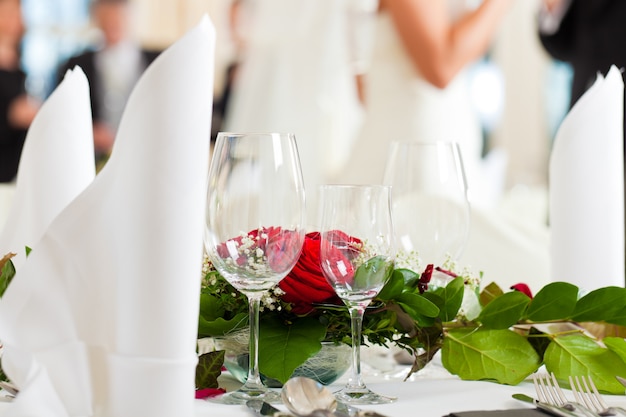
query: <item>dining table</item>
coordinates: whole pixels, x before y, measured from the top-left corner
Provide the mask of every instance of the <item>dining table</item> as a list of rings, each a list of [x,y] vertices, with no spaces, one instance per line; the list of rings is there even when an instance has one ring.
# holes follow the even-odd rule
[[[451,374],[444,368],[438,355],[423,369],[407,377],[411,366],[396,363],[391,355],[387,355],[376,349],[373,354],[366,351],[362,368],[362,374],[364,381],[369,388],[378,393],[398,398],[394,402],[387,404],[356,406],[363,410],[374,411],[385,417],[403,417],[408,416],[431,417],[440,417],[453,415],[463,417],[463,412],[480,412],[476,414],[472,413],[466,417],[489,416],[490,412],[498,410],[512,417],[522,416],[526,412],[536,408],[533,404],[522,402],[513,398],[513,394],[520,393],[536,398],[534,385],[531,376],[514,386],[488,381],[468,381]],[[232,405],[222,404],[211,399],[199,399],[195,401],[194,416],[177,416],[178,417],[250,417],[256,414],[244,405]],[[236,389],[240,384],[227,370],[218,379],[220,386],[228,391]],[[605,402],[612,406],[626,408],[626,395],[604,395]],[[347,373],[327,387],[333,391],[338,390],[347,382]],[[0,401],[0,417],[4,417],[4,413],[9,403]],[[573,393],[564,386],[565,396],[573,400]],[[284,404],[273,404],[282,411],[288,411]],[[546,372],[541,367],[537,372]],[[503,413],[498,413],[495,417],[500,417]]]

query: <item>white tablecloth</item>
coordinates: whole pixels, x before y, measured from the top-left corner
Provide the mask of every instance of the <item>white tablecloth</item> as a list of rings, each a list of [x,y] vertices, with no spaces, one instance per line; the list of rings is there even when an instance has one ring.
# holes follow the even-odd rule
[[[513,399],[511,394],[520,393],[535,396],[534,387],[530,379],[516,386],[509,386],[480,381],[463,381],[445,371],[436,359],[425,370],[412,376],[409,381],[403,381],[407,368],[399,366],[381,373],[364,364],[364,378],[368,387],[379,393],[398,397],[397,401],[390,404],[370,406],[361,406],[360,408],[374,410],[389,417],[417,416],[422,417],[442,417],[454,412],[466,411],[532,408],[533,406]],[[175,416],[179,417],[249,417],[255,415],[243,405],[225,405],[203,400],[196,400],[194,416]],[[605,396],[606,402],[614,406],[626,407],[626,397],[622,395]],[[230,376],[227,374],[220,377],[221,382],[227,389],[235,384]],[[330,386],[331,390],[339,390],[345,381],[345,376],[341,380]],[[0,402],[0,417],[8,404]],[[287,410],[283,405],[275,405],[279,409]],[[573,398],[572,393],[566,390],[566,395]]]

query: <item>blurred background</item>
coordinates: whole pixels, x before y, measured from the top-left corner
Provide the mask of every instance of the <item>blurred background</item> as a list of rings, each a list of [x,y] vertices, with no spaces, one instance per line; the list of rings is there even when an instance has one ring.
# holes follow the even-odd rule
[[[509,157],[506,175],[506,189],[519,193],[539,192],[546,187],[548,157],[552,138],[568,107],[571,71],[568,65],[552,60],[542,48],[538,40],[536,22],[539,0],[517,1],[500,29],[489,53],[471,67],[472,96],[483,125],[486,149],[497,147],[505,149]],[[27,74],[27,90],[34,96],[44,99],[55,86],[57,68],[69,58],[97,42],[99,34],[90,19],[89,0],[22,0],[23,13],[27,30],[23,42],[23,66]],[[230,21],[231,0],[132,0],[135,35],[142,46],[149,49],[163,50],[197,22],[204,13],[209,14],[217,29],[215,86],[216,96],[221,96],[225,85],[227,68],[236,58],[236,47]]]
[[[539,41],[537,16],[543,0],[514,0],[486,53],[470,65],[466,73],[470,86],[471,102],[481,121],[484,154],[497,149],[504,156],[504,174],[488,178],[499,191],[498,198],[474,213],[468,247],[462,259],[464,263],[486,268],[487,279],[509,277],[508,281],[544,279],[548,276],[548,164],[554,134],[569,108],[572,71],[568,65],[550,59]],[[324,45],[333,44],[333,19],[328,12],[325,16],[306,15],[307,11],[291,3],[283,3],[283,9],[270,9],[266,35],[278,42],[294,36],[273,77],[257,77],[255,83],[240,84],[240,90],[263,87],[265,94],[257,102],[243,99],[237,103],[243,110],[270,126],[289,126],[281,118],[300,124],[301,132],[295,136],[305,139],[305,133],[311,135],[311,140],[299,140],[301,158],[308,162],[313,175],[319,166],[351,158],[348,122],[339,117],[339,125],[327,115],[337,113],[345,103],[337,103],[332,96],[338,89],[327,83],[322,86],[332,93],[321,101],[313,83],[302,83],[299,71],[323,72],[323,77],[337,79],[336,57],[326,52]],[[143,50],[162,51],[196,25],[206,12],[217,28],[213,136],[220,127],[236,131],[241,124],[220,125],[231,110],[223,100],[233,86],[233,65],[242,62],[242,42],[253,28],[245,13],[233,22],[233,7],[250,0],[130,0],[133,36]],[[71,57],[102,43],[102,33],[92,18],[90,0],[20,0],[26,31],[22,43],[22,69],[27,73],[26,92],[43,101],[58,83],[60,68]],[[274,103],[295,103],[288,117],[265,117]],[[307,45],[298,45],[295,36],[300,23],[315,27]],[[274,71],[272,59],[278,58],[265,52],[256,58],[266,75]],[[354,85],[344,96],[350,96],[352,101],[343,107],[359,107]],[[314,183],[325,179],[312,179],[303,163],[305,178]],[[292,23],[289,32],[275,21]],[[272,16],[287,13],[284,4],[292,10],[290,16]],[[327,10],[334,10],[333,0],[325,4]],[[297,93],[285,90],[297,86]],[[475,0],[459,0],[467,5]],[[271,89],[282,89],[282,96]],[[293,23],[294,14],[300,21]]]

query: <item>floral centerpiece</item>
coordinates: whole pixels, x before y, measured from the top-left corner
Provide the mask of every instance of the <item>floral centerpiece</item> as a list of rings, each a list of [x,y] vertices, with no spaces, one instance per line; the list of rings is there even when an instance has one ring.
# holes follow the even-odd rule
[[[626,378],[626,287],[605,287],[586,293],[574,285],[564,282],[553,282],[540,289],[534,297],[522,284],[511,291],[504,291],[492,282],[479,292],[479,280],[467,271],[457,272],[453,263],[439,267],[428,264],[420,273],[405,267],[406,260],[400,260],[391,277],[366,312],[363,325],[363,344],[396,346],[410,353],[415,360],[408,374],[421,370],[439,351],[444,368],[465,380],[487,380],[515,386],[543,365],[566,385],[568,375],[589,375],[602,392],[623,394],[623,388],[615,379],[616,374]],[[349,314],[324,278],[319,267],[320,234],[311,232],[306,237],[302,253],[296,266],[265,298],[261,315],[260,364],[262,373],[283,383],[296,368],[319,351],[324,340],[343,345],[351,343]],[[215,337],[227,335],[247,327],[247,299],[233,288],[209,263],[205,261],[200,303],[198,337]],[[224,359],[224,351],[215,351],[200,356],[196,382],[198,388],[216,388]],[[0,297],[16,273],[9,253],[0,260]],[[7,379],[0,371],[0,379]]]
[[[480,279],[466,270],[458,272],[452,262],[439,266],[428,264],[423,269],[406,268],[416,260],[412,254],[397,264],[392,276],[367,310],[363,324],[363,344],[397,347],[411,353],[415,362],[406,376],[421,369],[440,351],[443,365],[449,372],[467,380],[486,380],[515,385],[544,365],[564,383],[569,375],[590,375],[602,391],[616,393],[623,392],[614,375],[626,376],[626,340],[606,333],[609,328],[615,335],[623,334],[626,323],[626,288],[606,287],[582,295],[580,288],[565,282],[553,282],[541,289],[534,297],[523,284],[505,292],[495,284],[486,285],[479,293]],[[299,261],[289,275],[273,288],[263,300],[260,324],[259,363],[261,374],[284,383],[295,369],[321,349],[323,341],[345,344],[351,344],[350,319],[346,309],[322,274],[319,261],[320,233],[307,234]],[[247,328],[247,301],[205,260],[199,319],[199,337],[219,337]],[[223,351],[201,356],[200,372],[216,384],[215,377],[222,365]],[[580,323],[593,322],[605,332],[601,335],[592,333]]]

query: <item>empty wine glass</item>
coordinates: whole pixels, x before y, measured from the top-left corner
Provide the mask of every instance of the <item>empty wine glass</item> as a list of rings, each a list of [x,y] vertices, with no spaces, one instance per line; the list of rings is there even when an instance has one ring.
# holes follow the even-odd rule
[[[351,316],[352,344],[352,370],[346,386],[335,394],[339,401],[354,404],[371,404],[388,403],[396,399],[380,395],[367,388],[361,377],[360,354],[362,319],[366,308],[383,287],[393,272],[395,250],[390,202],[391,194],[389,186],[325,185],[320,187],[321,193],[321,237],[320,258],[323,274],[348,308]]]
[[[453,262],[461,255],[468,237],[470,220],[470,208],[467,195],[468,191],[459,147],[456,143],[446,142],[425,143],[412,141],[392,142],[384,176],[383,183],[392,186],[392,212],[398,247],[397,263],[404,267],[415,268],[419,262],[416,258],[428,264],[442,265],[449,257]]]
[[[302,174],[294,135],[273,133],[257,134],[219,133],[217,139],[208,178],[205,238],[205,248],[210,260],[221,275],[237,289],[246,295],[249,301],[249,326],[250,334],[248,378],[239,390],[218,397],[219,402],[239,404],[251,399],[260,399],[270,402],[280,402],[280,394],[265,387],[260,378],[258,362],[259,311],[261,297],[289,273],[297,261],[304,241],[305,229],[305,200]]]

